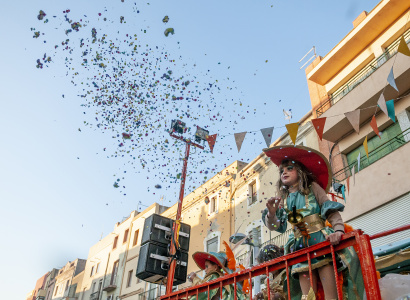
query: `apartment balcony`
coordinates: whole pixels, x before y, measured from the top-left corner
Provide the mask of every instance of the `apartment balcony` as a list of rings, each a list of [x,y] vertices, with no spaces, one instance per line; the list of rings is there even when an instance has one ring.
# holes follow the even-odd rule
[[[102,289],[103,291],[110,292],[116,289],[117,288],[116,284],[111,284],[107,286]]]
[[[36,297],[36,300],[44,300],[46,296],[46,290],[42,289],[38,290]]]
[[[98,290],[97,292],[93,292],[90,296],[90,300],[98,300],[99,298],[99,294],[100,294]]]
[[[354,131],[344,113],[359,109],[363,109],[360,114],[360,124],[370,120],[374,113],[380,95],[385,87],[384,94],[386,100],[394,99],[398,96],[397,91],[387,84],[387,77],[394,62],[394,68],[393,70],[396,84],[400,92],[402,93],[410,89],[410,61],[408,57],[401,54],[397,54],[392,55],[387,52],[373,62],[374,65],[370,65],[370,69],[357,73],[363,77],[359,78],[354,77],[356,81],[351,87],[346,88],[339,94],[332,97],[317,110],[318,114],[322,117],[328,117],[326,123],[323,134],[323,138],[332,142],[336,142]]]

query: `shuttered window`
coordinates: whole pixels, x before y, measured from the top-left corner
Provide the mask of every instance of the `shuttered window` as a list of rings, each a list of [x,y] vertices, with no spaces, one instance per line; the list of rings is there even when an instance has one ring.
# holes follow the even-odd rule
[[[409,216],[407,212],[408,207],[410,207],[410,193],[408,193],[399,198],[388,203],[347,222],[348,224],[352,225],[354,229],[362,229],[366,234],[371,235],[409,224]],[[402,240],[410,237],[410,230],[400,232],[370,241],[373,247],[377,247]]]

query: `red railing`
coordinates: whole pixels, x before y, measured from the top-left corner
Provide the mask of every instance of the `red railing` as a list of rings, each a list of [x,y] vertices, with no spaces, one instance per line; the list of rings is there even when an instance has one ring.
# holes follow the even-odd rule
[[[266,276],[267,295],[270,300],[270,292],[269,273],[277,270],[286,269],[288,299],[291,300],[291,295],[289,283],[289,267],[298,263],[308,261],[309,269],[309,276],[312,286],[312,278],[311,259],[320,256],[331,253],[337,283],[337,272],[335,252],[351,246],[357,246],[358,252],[358,256],[360,261],[364,284],[367,299],[377,300],[381,300],[379,285],[370,240],[378,238],[402,231],[410,229],[410,224],[398,228],[370,236],[365,234],[360,230],[355,230],[344,235],[337,246],[333,246],[327,241],[306,248],[286,255],[248,269],[224,276],[209,282],[191,287],[162,296],[160,300],[177,300],[188,299],[194,295],[198,300],[198,294],[204,292],[208,292],[208,300],[209,298],[209,291],[215,289],[219,289],[222,298],[222,287],[233,283],[235,299],[237,299],[237,283],[253,277],[265,274]],[[339,300],[343,299],[341,288],[337,284],[337,292]],[[249,290],[249,299],[252,299],[252,289]]]

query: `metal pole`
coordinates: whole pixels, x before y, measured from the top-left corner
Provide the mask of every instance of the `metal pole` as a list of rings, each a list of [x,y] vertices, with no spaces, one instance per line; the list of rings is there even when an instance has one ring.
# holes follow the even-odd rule
[[[191,143],[186,141],[186,146],[185,155],[181,177],[181,182],[179,198],[177,212],[176,216],[176,220],[179,221],[181,217],[182,205],[183,200],[184,196],[184,191],[186,176],[187,163],[188,161]],[[172,292],[173,283],[174,279],[176,264],[176,259],[173,259],[169,267],[167,279],[167,288],[166,293],[168,294]],[[173,222],[173,236],[174,234],[173,240],[177,242],[179,233],[177,230],[177,222]],[[170,254],[172,257],[176,252],[175,244],[171,241]]]

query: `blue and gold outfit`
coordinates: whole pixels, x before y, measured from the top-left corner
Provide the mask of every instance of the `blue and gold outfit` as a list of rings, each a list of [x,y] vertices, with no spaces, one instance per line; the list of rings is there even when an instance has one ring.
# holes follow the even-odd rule
[[[310,193],[306,196],[299,192],[290,193],[287,199],[283,201],[283,207],[276,210],[275,222],[272,224],[266,224],[269,221],[267,217],[268,212],[267,207],[262,213],[262,220],[268,228],[283,233],[287,230],[288,215],[292,213],[292,208],[296,207],[296,212],[303,216],[302,227],[294,226],[293,230],[290,234],[287,242],[284,247],[284,255],[316,244],[326,240],[326,236],[334,232],[334,229],[325,226],[326,219],[335,212],[342,212],[344,208],[343,204],[326,199],[320,205],[311,187]],[[360,263],[353,247],[349,247],[337,252],[337,262],[338,272],[342,272],[346,278],[343,284],[347,286],[343,290],[346,299],[362,299],[363,295],[363,280],[360,268]],[[292,299],[300,298],[301,293],[299,284],[292,282],[298,279],[298,273],[309,272],[308,261],[291,266],[291,282]],[[323,256],[311,258],[311,262],[312,270],[319,268],[332,262],[331,254]],[[335,227],[335,224],[331,224]]]

